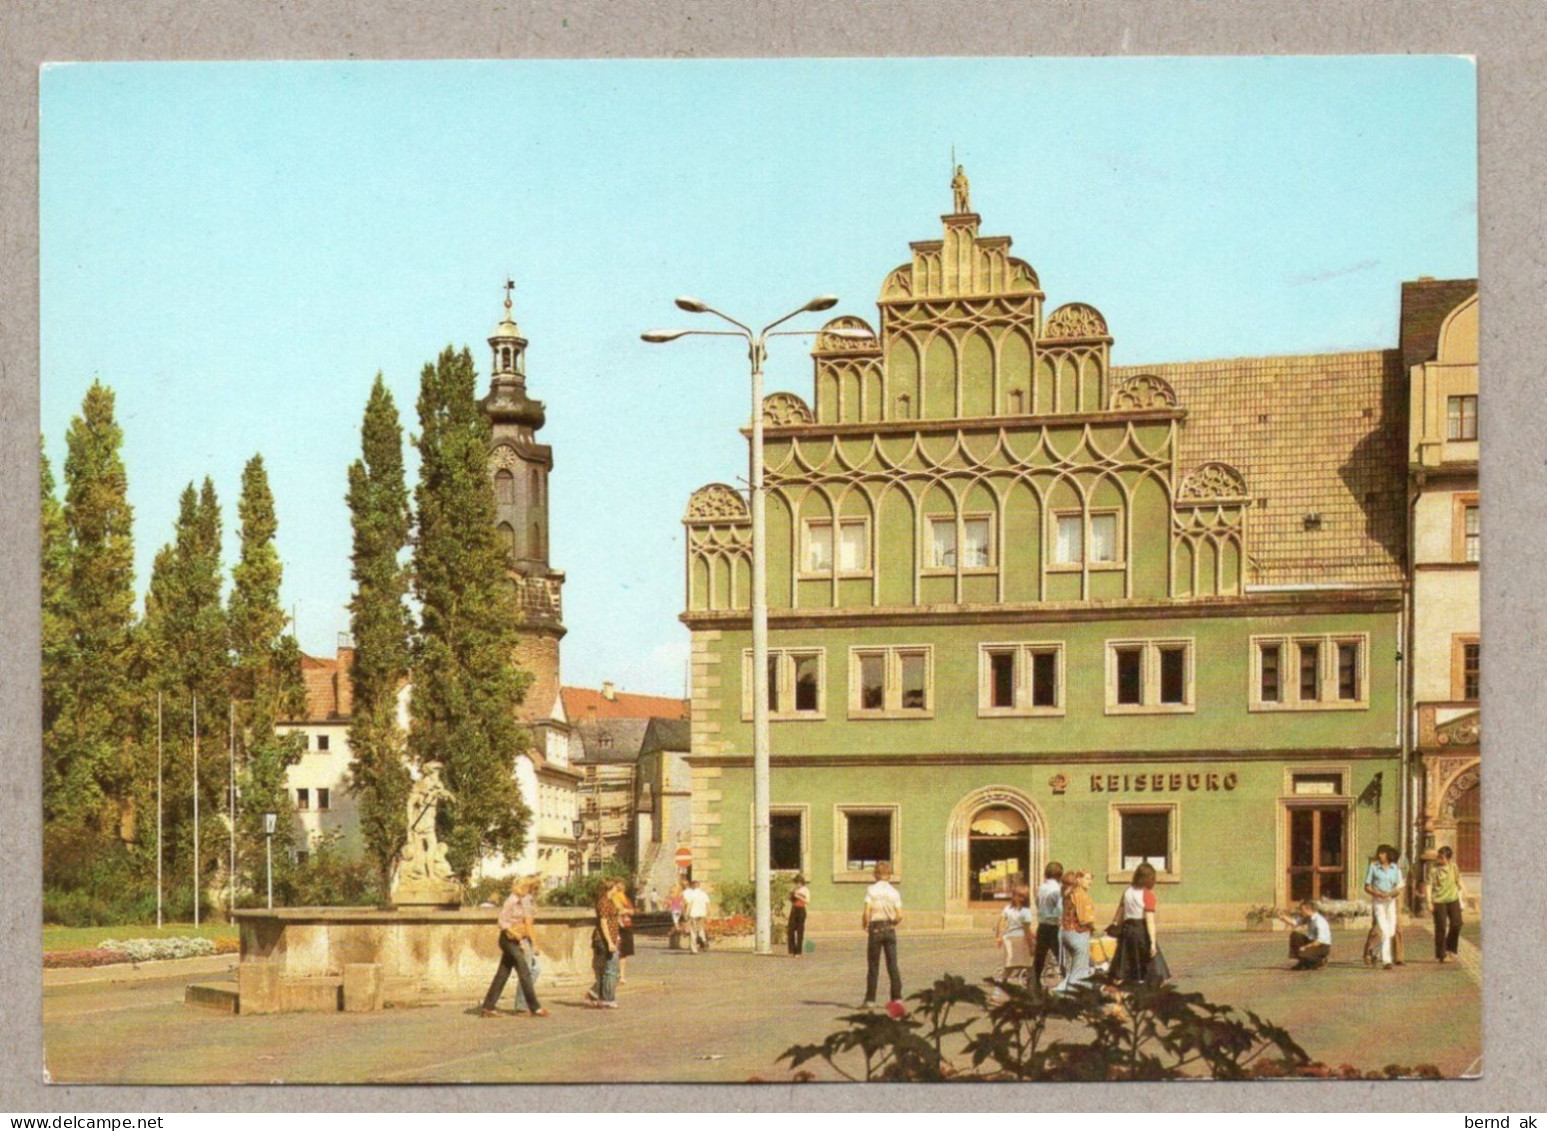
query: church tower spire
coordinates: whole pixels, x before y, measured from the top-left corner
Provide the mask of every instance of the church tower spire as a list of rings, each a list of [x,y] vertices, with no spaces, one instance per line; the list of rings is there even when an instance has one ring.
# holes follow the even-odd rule
[[[518,661],[535,677],[522,712],[547,712],[557,694],[559,680],[558,641],[564,634],[561,594],[565,574],[550,567],[548,480],[554,464],[551,447],[538,441],[537,434],[545,422],[545,405],[528,394],[526,383],[526,341],[512,315],[514,281],[506,279],[503,317],[488,340],[492,357],[490,391],[481,403],[491,425],[490,469],[496,504],[496,527],[504,547],[522,618],[523,643]]]

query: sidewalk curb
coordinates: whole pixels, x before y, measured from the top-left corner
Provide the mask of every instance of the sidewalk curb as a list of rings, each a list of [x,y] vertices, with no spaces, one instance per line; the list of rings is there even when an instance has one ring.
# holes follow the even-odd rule
[[[95,983],[133,982],[207,975],[225,972],[234,974],[239,957],[235,954],[197,956],[183,959],[154,960],[137,963],[120,963],[97,967],[79,968],[62,967],[42,969],[42,983],[45,988]]]

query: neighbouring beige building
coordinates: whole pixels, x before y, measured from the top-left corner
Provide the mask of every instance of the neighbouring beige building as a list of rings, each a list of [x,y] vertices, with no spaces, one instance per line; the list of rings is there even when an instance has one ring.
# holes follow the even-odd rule
[[[1481,891],[1480,690],[1480,560],[1481,554],[1478,417],[1479,301],[1476,280],[1420,280],[1403,285],[1400,349],[1410,382],[1409,457],[1411,544],[1411,695],[1416,717],[1419,848],[1428,857],[1441,846],[1450,846],[1474,896]]]

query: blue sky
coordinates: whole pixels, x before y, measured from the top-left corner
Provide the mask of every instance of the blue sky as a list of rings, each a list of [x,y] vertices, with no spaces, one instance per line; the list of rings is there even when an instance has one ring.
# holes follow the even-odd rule
[[[671,298],[692,293],[748,321],[767,321],[826,291],[870,321],[883,275],[909,258],[908,241],[938,237],[955,145],[986,234],[1007,234],[1038,271],[1050,305],[1086,300],[1105,312],[1118,364],[1392,346],[1400,281],[1417,277],[1477,274],[1475,67],[1464,58],[1397,57],[1281,59],[1021,59],[70,65],[45,68],[41,85],[41,429],[59,475],[67,424],[94,376],[118,392],[142,590],[186,482],[212,475],[224,504],[228,563],[234,558],[240,467],[262,451],[277,499],[286,603],[295,606],[303,649],[331,655],[350,593],[345,480],[371,379],[382,370],[411,430],[419,369],[448,343],[472,345],[482,380],[507,272],[528,347],[528,388],[549,407],[553,565],[567,572],[564,681],[680,695],[684,681],[682,508],[696,486],[745,474],[746,358],[731,339],[642,344],[640,330],[684,323]],[[779,339],[769,352],[769,386],[810,394],[811,364],[799,339]]]

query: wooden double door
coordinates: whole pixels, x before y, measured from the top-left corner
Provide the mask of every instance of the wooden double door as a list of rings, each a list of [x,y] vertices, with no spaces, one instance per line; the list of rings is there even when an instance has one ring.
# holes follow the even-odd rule
[[[1348,899],[1348,859],[1349,813],[1346,806],[1294,806],[1288,812],[1288,896],[1291,901],[1331,899],[1339,900]]]

